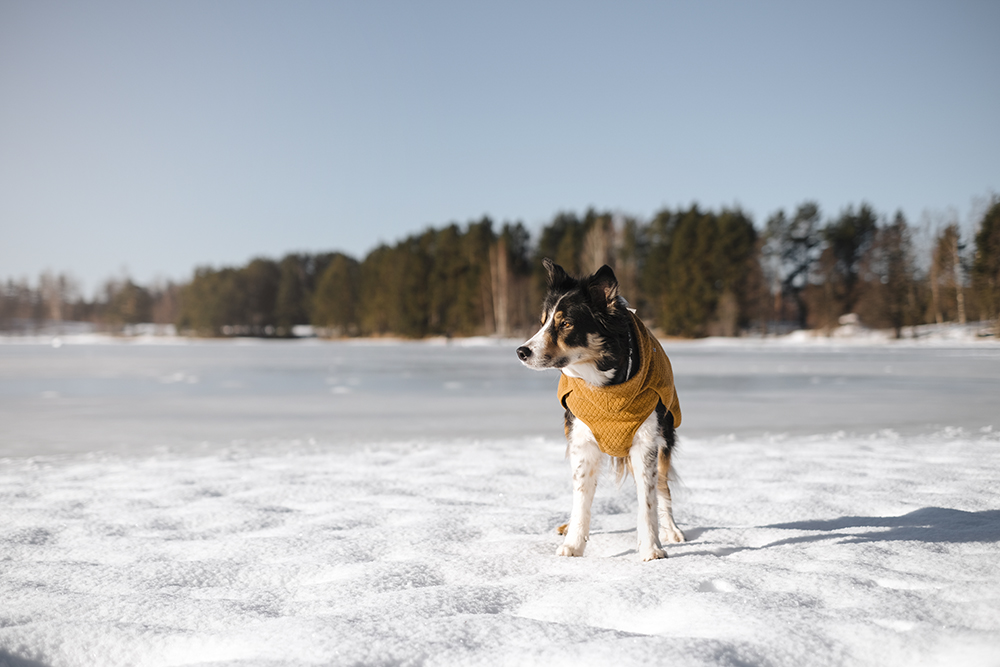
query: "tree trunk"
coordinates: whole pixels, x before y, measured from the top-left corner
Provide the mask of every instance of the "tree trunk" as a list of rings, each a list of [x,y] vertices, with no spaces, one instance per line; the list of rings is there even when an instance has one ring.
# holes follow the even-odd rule
[[[498,336],[505,337],[509,335],[508,301],[510,290],[510,282],[506,242],[502,237],[490,249],[490,267],[492,294],[492,298],[495,332]]]
[[[961,266],[957,241],[954,246],[954,268],[956,291],[956,295],[959,323],[966,324],[966,316],[963,283],[961,279]]]
[[[930,272],[930,276],[932,299],[932,307],[935,317],[936,324],[943,324],[943,316],[941,311],[939,291],[940,293],[940,279],[936,256],[932,261]]]

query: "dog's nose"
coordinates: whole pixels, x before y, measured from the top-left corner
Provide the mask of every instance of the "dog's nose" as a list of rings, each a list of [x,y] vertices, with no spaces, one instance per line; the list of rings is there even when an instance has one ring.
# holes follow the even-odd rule
[[[531,357],[532,353],[531,349],[526,346],[522,346],[516,349],[517,355],[521,361],[525,361]]]

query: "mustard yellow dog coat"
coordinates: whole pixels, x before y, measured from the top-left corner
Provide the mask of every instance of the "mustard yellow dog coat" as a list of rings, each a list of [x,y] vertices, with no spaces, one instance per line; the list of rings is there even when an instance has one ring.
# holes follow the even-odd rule
[[[601,450],[614,457],[627,457],[636,431],[661,402],[673,416],[675,426],[680,426],[681,412],[673,381],[671,365],[660,344],[637,316],[629,311],[639,344],[640,369],[635,376],[621,384],[596,387],[578,378],[561,375],[558,387],[559,401],[591,429]]]

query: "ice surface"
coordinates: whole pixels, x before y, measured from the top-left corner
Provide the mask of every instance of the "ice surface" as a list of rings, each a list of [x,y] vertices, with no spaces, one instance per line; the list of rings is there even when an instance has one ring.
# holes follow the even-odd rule
[[[1000,350],[993,344],[919,347],[667,342],[684,407],[675,516],[691,541],[668,547],[670,559],[641,564],[635,550],[635,493],[604,478],[598,490],[591,541],[584,559],[556,558],[556,526],[566,521],[571,493],[553,376],[520,368],[509,345],[265,343],[200,343],[165,345],[80,344],[0,345],[0,498],[0,665],[567,665],[638,664],[731,665],[997,665],[1000,648]]]
[[[478,344],[348,342],[176,341],[172,344],[96,344],[105,339],[86,338],[86,345],[65,337],[62,344],[0,344],[0,456],[103,451],[142,453],[167,448],[217,447],[232,444],[319,440],[330,443],[377,442],[418,439],[550,437],[559,432],[562,415],[554,398],[557,374],[528,371],[517,362],[513,350],[518,342],[471,341]],[[956,426],[974,432],[986,426],[1000,427],[1000,345],[990,342],[956,346],[838,345],[827,339],[799,344],[716,340],[700,342],[665,341],[674,369],[684,415],[683,434],[695,436],[874,432],[886,427],[914,435]]]

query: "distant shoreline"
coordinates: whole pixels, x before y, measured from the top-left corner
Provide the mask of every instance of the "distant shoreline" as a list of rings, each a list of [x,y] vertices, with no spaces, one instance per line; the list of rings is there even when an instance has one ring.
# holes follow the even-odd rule
[[[64,345],[151,344],[195,344],[200,343],[271,344],[275,343],[314,344],[341,343],[366,345],[404,344],[452,345],[460,347],[481,346],[500,346],[519,343],[524,337],[471,336],[463,337],[430,336],[422,338],[391,336],[325,338],[314,334],[280,338],[247,336],[207,337],[177,334],[173,325],[135,325],[122,333],[109,333],[85,329],[90,323],[67,322],[45,325],[36,331],[20,333],[0,332],[0,344],[43,345],[57,347]],[[686,338],[658,335],[661,340],[669,344],[690,344],[731,347],[765,345],[793,346],[866,345],[959,345],[1000,344],[994,323],[987,321],[964,324],[927,324],[904,328],[902,337],[897,340],[893,329],[871,329],[849,324],[831,330],[805,329],[782,334],[751,334],[733,337]]]

